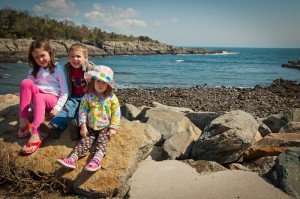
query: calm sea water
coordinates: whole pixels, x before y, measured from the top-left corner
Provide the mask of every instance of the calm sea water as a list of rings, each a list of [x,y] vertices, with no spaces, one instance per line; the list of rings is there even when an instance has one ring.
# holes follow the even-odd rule
[[[132,88],[174,87],[189,87],[199,85],[204,85],[208,87],[218,87],[222,86],[229,87],[254,87],[255,85],[268,86],[276,79],[280,78],[300,82],[300,71],[298,70],[280,67],[282,64],[286,63],[290,60],[300,60],[300,49],[242,48],[205,48],[208,49],[222,49],[230,51],[221,54],[205,55],[160,55],[138,56],[123,56],[101,57],[91,57],[90,60],[99,65],[106,65],[112,68],[115,73],[116,87],[121,88],[127,87]],[[1,87],[0,94],[15,93],[19,91],[19,85],[21,80],[26,77],[29,69],[27,63],[0,63],[0,81]],[[67,58],[57,59],[57,61],[63,64],[67,63]]]

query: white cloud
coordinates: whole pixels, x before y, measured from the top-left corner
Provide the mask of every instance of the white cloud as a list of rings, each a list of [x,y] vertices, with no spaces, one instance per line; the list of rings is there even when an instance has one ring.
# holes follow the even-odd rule
[[[139,13],[133,9],[131,8],[124,9],[118,8],[113,6],[109,8],[101,6],[100,4],[94,4],[93,6],[93,10],[90,12],[84,14],[85,19],[89,21],[89,23],[95,25],[93,26],[98,26],[101,24],[120,30],[127,30],[130,28],[142,27],[143,28],[147,26],[145,22],[146,21],[140,20],[138,19],[139,15]]]
[[[76,4],[71,1],[73,0],[45,0],[39,4],[35,4],[33,8],[34,13],[41,16],[47,15],[54,18],[58,19],[62,19],[67,18],[78,15],[79,13],[76,7]]]

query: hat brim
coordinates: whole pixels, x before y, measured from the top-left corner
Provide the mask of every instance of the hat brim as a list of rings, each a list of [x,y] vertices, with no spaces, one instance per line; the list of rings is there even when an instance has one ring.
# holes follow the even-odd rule
[[[93,71],[87,71],[89,72],[85,72],[84,75],[84,79],[85,79],[89,81],[92,79],[101,80],[108,84],[110,87],[114,88],[114,81],[113,79],[109,79],[109,77],[101,77],[99,72]]]

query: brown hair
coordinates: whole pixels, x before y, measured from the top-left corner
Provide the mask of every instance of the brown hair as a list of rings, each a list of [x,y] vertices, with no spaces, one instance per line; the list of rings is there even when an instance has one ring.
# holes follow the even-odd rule
[[[90,82],[89,82],[87,86],[88,88],[87,87],[87,92],[95,92],[95,81],[96,81],[93,77]],[[112,93],[113,92],[113,88],[112,87],[108,85],[106,90],[105,90],[103,94],[105,98],[109,97]]]
[[[50,44],[49,40],[43,38],[39,38],[32,42],[29,49],[28,58],[28,63],[31,68],[32,66],[32,75],[33,75],[35,79],[36,77],[40,67],[36,62],[33,56],[32,57],[32,52],[36,49],[38,49],[49,52],[50,60],[48,64],[49,69],[50,73],[54,73],[55,64],[54,57],[55,59],[54,52],[51,47]]]
[[[72,45],[69,49],[69,54],[71,51],[78,50],[82,50],[83,53],[85,58],[88,58],[88,50],[86,46],[82,44],[78,43],[76,43]]]

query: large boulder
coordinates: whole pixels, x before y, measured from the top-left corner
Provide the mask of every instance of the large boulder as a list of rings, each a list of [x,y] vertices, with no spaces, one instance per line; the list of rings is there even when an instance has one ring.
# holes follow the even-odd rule
[[[221,164],[225,163],[229,163],[237,161],[246,150],[249,147],[255,142],[255,137],[258,131],[259,125],[252,115],[241,110],[237,110],[226,113],[218,117],[211,122],[204,130],[200,138],[196,142],[193,147],[192,152],[192,159],[197,160],[204,160],[215,161]]]
[[[194,141],[198,139],[201,134],[201,130],[194,125],[190,120],[181,113],[170,110],[169,108],[163,107],[162,108],[158,107],[153,108],[145,107],[141,112],[136,118],[142,122],[146,123],[150,125],[158,131],[162,136],[162,140],[164,149],[167,153],[169,155],[170,159],[174,159],[179,158],[185,159],[190,157],[190,150],[192,146]]]
[[[199,136],[201,134],[201,130],[194,125],[189,119],[182,114],[171,110],[165,109],[155,108],[145,107],[141,112],[135,119],[148,124],[152,126],[162,135],[162,139],[166,139],[171,137],[179,132],[190,131],[194,134]]]
[[[287,148],[284,152],[279,155],[275,162],[275,165],[277,177],[277,182],[276,182],[282,190],[290,195],[291,195],[298,199],[300,198],[300,147],[289,147],[291,148]]]
[[[59,139],[46,139],[38,151],[31,155],[27,156],[23,156],[19,153],[26,140],[17,139],[18,123],[18,104],[11,103],[6,106],[1,104],[4,108],[0,110],[0,162],[1,166],[10,163],[16,166],[37,174],[45,176],[54,176],[70,188],[76,193],[90,197],[124,197],[128,189],[128,180],[137,168],[139,162],[149,154],[153,146],[161,137],[159,133],[150,125],[141,123],[137,121],[131,122],[125,119],[121,119],[121,124],[116,135],[112,137],[108,144],[107,153],[103,160],[101,169],[94,173],[84,171],[83,168],[92,156],[91,152],[94,148],[88,152],[86,157],[84,157],[78,161],[76,169],[70,170],[61,167],[55,164],[55,159],[63,157],[67,157],[79,141],[72,141],[68,129],[64,131]]]
[[[281,113],[272,115],[265,118],[262,118],[262,122],[268,126],[273,133],[277,133],[279,132],[283,133],[284,132],[291,133],[295,133],[298,131],[299,127],[298,121],[299,123],[300,121],[300,108],[296,108],[294,109],[285,111]],[[295,128],[293,127],[298,126]]]
[[[187,117],[199,128],[203,131],[205,128],[205,127],[209,125],[211,121],[223,114],[225,113],[223,112],[189,112],[191,113],[187,113],[186,116]]]
[[[140,113],[141,110],[133,105],[125,103],[126,104],[124,104],[120,107],[122,116],[129,120],[130,121],[134,120],[136,116]]]
[[[244,160],[248,161],[252,161],[266,156],[277,156],[284,151],[289,147],[300,147],[300,134],[294,133],[273,133],[269,135],[260,140],[254,144],[245,151],[243,155]]]

